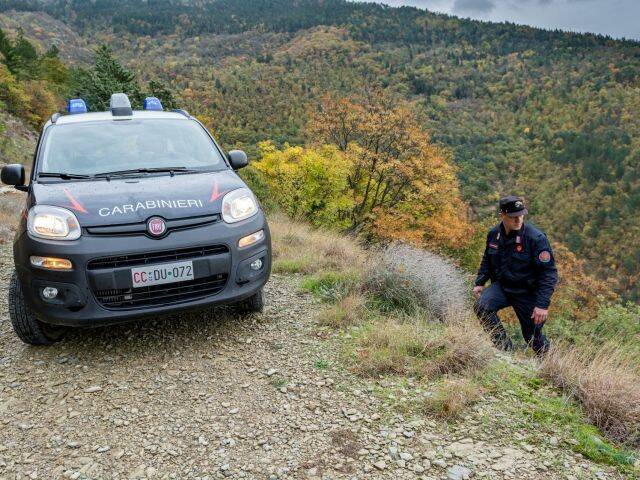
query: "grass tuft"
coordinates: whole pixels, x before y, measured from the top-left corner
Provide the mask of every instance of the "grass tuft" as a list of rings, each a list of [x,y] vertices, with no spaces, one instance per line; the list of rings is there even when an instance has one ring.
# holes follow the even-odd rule
[[[320,359],[314,362],[314,367],[319,370],[325,370],[329,367],[329,363],[328,361],[323,359]]]
[[[542,375],[581,403],[589,420],[614,441],[640,448],[640,377],[636,372],[636,366],[629,363],[629,360],[619,355],[614,346],[607,346],[596,349],[583,349],[569,348],[559,345],[552,349],[541,364]]]
[[[447,378],[439,384],[432,396],[427,397],[422,403],[422,408],[425,413],[434,415],[445,418],[453,418],[458,416],[470,406],[480,400],[483,390],[471,380],[467,378]]]
[[[364,297],[356,292],[351,292],[344,296],[336,303],[321,311],[316,319],[320,325],[338,329],[342,329],[357,325],[364,323],[369,314],[366,309]]]
[[[272,267],[272,271],[275,273],[290,274],[301,273],[308,269],[308,267],[302,259],[278,259],[280,260],[275,260]]]
[[[588,424],[584,410],[575,399],[557,394],[556,388],[540,378],[534,369],[499,361],[495,362],[478,376],[478,381],[487,392],[497,395],[507,395],[515,397],[512,402],[506,402],[504,406],[509,412],[508,418],[523,422],[521,427],[534,431],[545,436],[556,435],[569,437],[569,443],[573,450],[596,462],[613,465],[623,472],[634,471],[635,454],[631,451],[611,443],[594,425]]]

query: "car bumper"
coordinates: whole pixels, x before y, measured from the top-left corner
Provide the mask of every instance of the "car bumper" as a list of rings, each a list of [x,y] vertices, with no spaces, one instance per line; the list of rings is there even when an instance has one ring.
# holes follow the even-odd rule
[[[212,305],[234,303],[249,297],[260,290],[269,278],[271,266],[271,243],[269,229],[264,216],[262,212],[250,219],[234,224],[227,224],[222,221],[190,229],[174,231],[160,240],[141,235],[120,236],[84,235],[76,241],[51,241],[32,238],[25,231],[14,244],[14,258],[26,303],[40,320],[52,324],[72,326],[93,326],[114,324],[142,317],[170,313]],[[131,268],[143,265],[152,265],[175,262],[182,260],[193,260],[194,280],[133,289]],[[73,271],[54,271],[33,267],[30,262],[30,256],[46,256],[70,259],[73,265]],[[262,229],[265,234],[263,240],[244,248],[238,248],[238,239]],[[42,291],[47,286],[57,288],[58,296],[50,301],[44,298]],[[262,267],[255,272],[248,266],[256,259],[262,259]]]

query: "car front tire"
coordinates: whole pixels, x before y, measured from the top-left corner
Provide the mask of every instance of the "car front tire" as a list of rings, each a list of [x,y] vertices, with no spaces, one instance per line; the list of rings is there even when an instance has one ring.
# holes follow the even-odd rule
[[[33,345],[52,345],[63,339],[66,332],[65,327],[47,324],[38,320],[34,314],[25,303],[23,294],[19,280],[15,271],[14,271],[11,278],[8,299],[9,314],[14,331],[19,338],[25,343]]]
[[[263,290],[261,289],[251,296],[237,304],[236,308],[239,313],[244,314],[257,313],[262,312],[264,305],[264,299]]]

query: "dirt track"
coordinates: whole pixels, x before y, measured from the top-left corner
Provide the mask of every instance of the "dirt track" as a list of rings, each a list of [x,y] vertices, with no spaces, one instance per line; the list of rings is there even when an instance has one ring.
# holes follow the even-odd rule
[[[274,276],[268,285],[265,312],[243,320],[219,310],[121,326],[74,332],[61,344],[43,349],[25,346],[13,335],[7,318],[5,293],[0,301],[0,478],[254,478],[258,479],[279,478],[612,478],[600,467],[579,459],[567,451],[544,450],[546,460],[536,460],[536,452],[507,443],[485,430],[480,422],[454,427],[419,418],[404,418],[396,413],[384,414],[380,398],[371,394],[371,385],[341,369],[335,350],[336,342],[318,337],[313,315],[321,306],[311,296],[299,292],[295,277]],[[0,281],[7,285],[11,269],[10,248],[4,246]]]

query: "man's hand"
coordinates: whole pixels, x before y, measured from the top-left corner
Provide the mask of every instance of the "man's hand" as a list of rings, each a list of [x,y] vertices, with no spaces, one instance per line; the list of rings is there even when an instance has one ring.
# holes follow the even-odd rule
[[[479,298],[484,288],[484,286],[483,286],[477,285],[479,286],[474,286],[473,291],[472,289],[473,296],[477,299]]]
[[[540,324],[546,321],[548,314],[548,309],[538,308],[540,307],[535,307],[531,316],[531,317],[534,321],[535,325]]]

